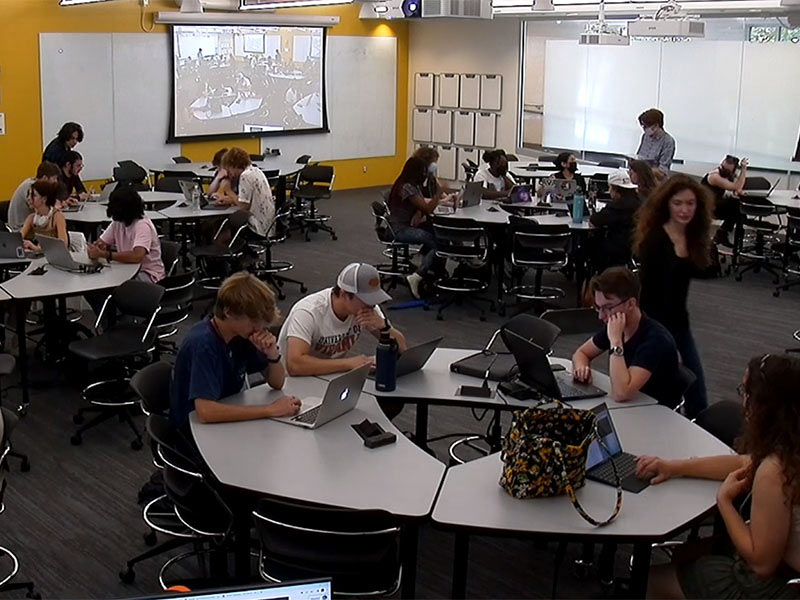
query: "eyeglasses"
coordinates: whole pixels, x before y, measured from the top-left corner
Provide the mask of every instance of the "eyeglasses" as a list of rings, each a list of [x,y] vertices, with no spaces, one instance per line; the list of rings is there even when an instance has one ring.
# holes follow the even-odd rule
[[[615,308],[623,304],[627,299],[619,302],[615,304],[603,306],[593,305],[593,309],[599,314],[605,312],[609,312]]]

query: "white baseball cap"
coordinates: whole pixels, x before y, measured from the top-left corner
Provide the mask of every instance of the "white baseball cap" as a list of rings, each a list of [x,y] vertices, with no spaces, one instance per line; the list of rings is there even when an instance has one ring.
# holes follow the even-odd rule
[[[344,268],[337,277],[337,284],[339,288],[346,292],[352,293],[369,306],[374,306],[391,299],[391,296],[381,288],[380,275],[374,266],[363,263],[351,263]]]
[[[638,186],[631,181],[630,176],[627,170],[622,168],[620,168],[608,175],[608,184],[623,188],[632,189],[636,189]]]

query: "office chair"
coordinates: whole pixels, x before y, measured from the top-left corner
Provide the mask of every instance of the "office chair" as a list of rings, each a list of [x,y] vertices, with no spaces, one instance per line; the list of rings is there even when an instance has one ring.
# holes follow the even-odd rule
[[[259,162],[264,160],[265,158],[265,154],[249,154],[249,157],[252,162]]]
[[[300,219],[301,227],[304,232],[306,241],[310,241],[310,232],[321,230],[328,232],[333,240],[337,239],[336,233],[327,223],[330,219],[329,215],[317,213],[316,206],[317,201],[330,198],[335,178],[333,166],[318,165],[306,165],[297,176],[292,194],[295,201],[295,210]]]
[[[478,167],[472,160],[466,159],[461,165],[464,171],[465,175],[465,182],[472,182],[477,172]]]
[[[192,248],[188,251],[195,257],[200,275],[199,283],[205,290],[217,290],[226,277],[239,269],[246,247],[245,233],[248,229],[249,213],[245,211],[237,211],[227,216],[216,233],[212,244]]]
[[[265,581],[275,582],[331,576],[338,597],[386,597],[397,593],[401,585],[402,571],[400,556],[400,526],[391,514],[380,510],[356,510],[303,505],[289,501],[276,500],[264,498],[259,501],[253,514],[257,534],[260,540],[259,572]]]
[[[743,196],[740,200],[739,206],[741,217],[741,226],[737,229],[737,233],[734,251],[735,277],[736,281],[741,281],[744,273],[751,270],[755,273],[763,270],[773,275],[775,286],[780,282],[780,275],[773,267],[770,261],[777,256],[767,244],[779,230],[780,225],[766,219],[778,214],[776,207],[768,199]],[[753,237],[753,244],[746,247],[745,235],[750,232]],[[748,259],[752,261],[745,267],[741,268],[740,258]]]
[[[155,181],[154,191],[183,194],[183,191],[180,185],[180,181],[197,181],[197,179],[192,173],[184,173],[168,172],[169,171],[162,173],[164,174]]]
[[[172,157],[173,162],[176,164],[184,164],[192,162],[190,158],[181,155],[181,156]]]
[[[295,267],[291,261],[279,260],[273,260],[272,249],[275,245],[284,241],[287,236],[287,228],[284,224],[282,217],[286,215],[285,207],[282,203],[279,208],[276,204],[276,216],[272,226],[266,236],[261,236],[249,229],[245,233],[247,249],[257,258],[256,262],[248,267],[248,270],[262,280],[270,284],[277,290],[279,299],[285,299],[283,288],[284,284],[291,283],[299,286],[300,293],[306,293],[307,289],[304,282],[282,275]]]
[[[800,277],[790,282],[790,276],[800,276],[800,258],[797,253],[800,252],[800,209],[792,207],[787,209],[787,218],[785,238],[783,245],[782,259],[782,270],[784,277],[784,283],[777,286],[773,294],[777,298],[781,291],[800,284]]]
[[[385,247],[382,254],[390,259],[390,263],[380,263],[374,265],[381,277],[389,280],[389,289],[395,288],[398,281],[405,282],[405,277],[417,269],[411,261],[412,253],[411,244],[396,241],[396,235],[389,220],[390,211],[385,202],[373,201],[371,205],[372,214],[375,221],[374,229],[379,242]],[[414,254],[417,251],[415,247]]]
[[[627,166],[627,162],[625,159],[608,157],[604,158],[598,162],[598,166],[602,167],[619,168],[623,168]]]
[[[115,378],[93,382],[83,389],[82,398],[89,406],[80,409],[73,417],[73,422],[79,426],[69,441],[74,445],[81,445],[84,432],[113,417],[118,417],[128,425],[135,435],[130,447],[135,450],[142,448],[142,435],[133,420],[131,412],[139,404],[129,388],[130,374],[144,362],[149,362],[148,355],[154,349],[156,342],[155,320],[161,308],[160,303],[164,294],[164,288],[158,285],[138,280],[129,280],[118,287],[106,298],[95,325],[97,336],[72,342],[68,347],[71,353],[91,363],[102,363],[111,364],[119,374]],[[112,324],[100,333],[99,328],[107,311],[112,318]],[[84,423],[85,413],[97,413],[90,421]]]
[[[0,435],[0,448],[8,448],[7,459],[14,458],[20,460],[20,471],[25,472],[30,471],[30,462],[28,456],[14,451],[11,443],[11,439],[14,430],[18,424],[19,420],[18,414],[4,407],[0,406],[0,412],[2,412],[2,419],[4,426]]]
[[[699,412],[693,421],[697,425],[730,447],[734,446],[735,441],[742,433],[744,421],[742,404],[736,401],[722,400],[710,405],[705,409]]]
[[[157,331],[155,354],[159,357],[161,353],[177,354],[177,344],[166,339],[178,334],[178,325],[188,319],[192,312],[196,280],[195,276],[196,272],[192,271],[169,276],[161,280],[158,285],[164,288],[164,295],[161,301],[161,308],[152,325]]]
[[[437,319],[442,321],[444,310],[455,302],[468,304],[480,311],[480,321],[486,321],[485,311],[478,303],[488,303],[490,309],[494,311],[494,301],[477,295],[489,288],[491,271],[488,261],[489,247],[488,235],[485,228],[472,219],[434,216],[432,221],[436,244],[436,256],[445,259],[450,259],[459,263],[452,276],[445,274],[434,281],[434,288],[446,296],[445,301],[438,306]]]
[[[120,186],[129,185],[133,187],[136,191],[150,191],[151,187],[147,170],[146,170],[134,161],[128,160],[124,160],[117,162],[118,166],[113,168],[113,179],[118,182]]]
[[[569,308],[567,309],[550,309],[543,312],[540,316],[540,318],[557,326],[563,335],[584,334],[593,334],[600,330],[603,326],[596,312],[593,308]]]

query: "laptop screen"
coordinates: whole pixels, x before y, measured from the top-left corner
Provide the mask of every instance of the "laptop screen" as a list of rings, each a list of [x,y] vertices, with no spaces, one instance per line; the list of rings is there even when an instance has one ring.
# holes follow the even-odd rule
[[[200,591],[184,593],[178,593],[174,592],[145,597],[140,600],[155,600],[159,599],[182,600],[332,600],[331,580],[318,580],[292,583],[276,584],[265,584],[253,586]]]
[[[516,185],[511,191],[509,198],[509,202],[513,204],[522,203],[527,203],[531,202],[533,198],[531,186],[527,185]]]
[[[602,403],[592,409],[597,416],[597,426],[598,432],[612,456],[616,456],[622,451],[620,443],[611,418],[610,412],[606,404]],[[590,445],[587,454],[586,469],[588,470],[606,461],[609,457],[607,452],[603,449],[598,441],[594,440]]]

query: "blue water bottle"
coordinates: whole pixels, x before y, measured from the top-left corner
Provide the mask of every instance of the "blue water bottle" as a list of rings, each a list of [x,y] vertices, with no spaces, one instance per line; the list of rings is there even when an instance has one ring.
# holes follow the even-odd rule
[[[575,193],[573,197],[572,210],[572,217],[573,223],[582,223],[584,214],[584,197],[582,193]]]
[[[398,346],[396,342],[390,335],[390,329],[387,328],[381,332],[376,352],[376,362],[375,385],[376,390],[384,392],[394,391],[396,386],[396,367],[398,355]]]

